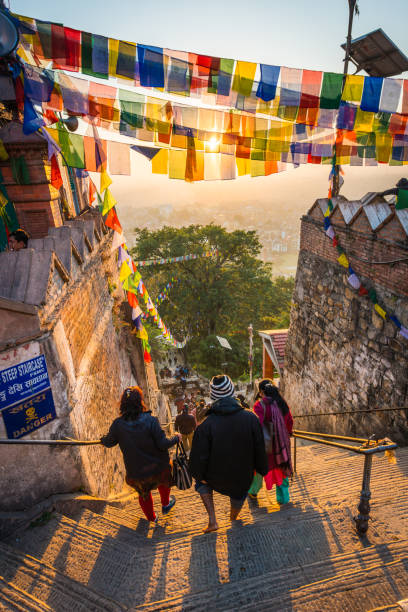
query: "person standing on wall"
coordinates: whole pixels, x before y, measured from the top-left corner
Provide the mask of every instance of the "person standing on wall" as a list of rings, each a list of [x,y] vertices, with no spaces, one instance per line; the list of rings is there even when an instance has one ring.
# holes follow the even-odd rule
[[[157,523],[158,519],[154,510],[151,490],[158,488],[162,505],[162,514],[166,515],[172,508],[176,502],[175,497],[170,495],[172,476],[168,449],[176,444],[181,438],[181,434],[177,434],[171,438],[167,438],[156,417],[153,417],[144,402],[142,391],[137,385],[124,390],[120,403],[120,417],[114,420],[107,435],[101,437],[101,442],[105,447],[110,448],[118,444],[122,452],[126,470],[126,483],[138,492],[140,505],[144,514],[148,520]]]
[[[291,458],[290,437],[293,427],[293,419],[288,406],[271,379],[262,379],[258,386],[260,399],[254,403],[253,409],[263,428],[267,427],[273,433],[270,437],[268,453],[268,471],[264,478],[267,490],[271,490],[276,484],[276,499],[279,504],[289,503],[289,477],[293,472]],[[256,499],[262,485],[262,475],[257,472],[248,493],[251,499]]]
[[[181,433],[182,437],[182,441],[185,451],[188,452],[191,450],[192,441],[195,429],[196,429],[196,421],[195,417],[191,414],[189,414],[189,408],[188,404],[184,404],[182,412],[178,414],[175,420],[175,430]]]
[[[267,474],[268,465],[262,429],[258,420],[252,412],[244,409],[238,400],[234,398],[234,385],[229,376],[222,374],[212,378],[210,382],[210,396],[213,402],[207,413],[206,419],[195,430],[190,458],[190,471],[196,482],[195,488],[200,495],[209,517],[208,527],[203,531],[207,533],[218,529],[213,498],[213,490],[230,497],[230,520],[236,520],[246,498],[255,470],[260,474]]]

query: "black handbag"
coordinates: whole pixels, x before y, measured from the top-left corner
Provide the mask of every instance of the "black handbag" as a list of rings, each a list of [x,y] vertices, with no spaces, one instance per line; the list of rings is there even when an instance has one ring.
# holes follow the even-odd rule
[[[184,449],[183,445],[181,441],[177,442],[176,454],[173,459],[172,474],[173,485],[181,490],[185,490],[189,489],[192,485],[192,477],[189,470],[187,456]]]

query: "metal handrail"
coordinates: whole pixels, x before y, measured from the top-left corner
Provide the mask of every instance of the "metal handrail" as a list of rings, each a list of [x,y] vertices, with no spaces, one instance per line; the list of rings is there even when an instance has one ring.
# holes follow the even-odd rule
[[[361,535],[365,535],[368,529],[368,522],[370,518],[370,505],[369,501],[371,497],[370,482],[373,454],[386,451],[391,451],[397,448],[397,444],[386,438],[382,439],[378,439],[373,435],[369,438],[353,438],[353,437],[297,430],[293,430],[294,444],[294,472],[296,472],[297,447],[296,442],[297,438],[303,439],[317,443],[331,446],[364,455],[364,465],[362,486],[358,508],[359,514],[354,519],[358,533]],[[359,445],[342,444],[333,441],[333,439],[350,441],[359,443]]]
[[[28,440],[14,439],[0,439],[0,444],[23,444],[46,445],[61,445],[72,446],[76,445],[80,446],[101,444],[101,440],[76,440],[72,439],[50,440],[38,440],[32,439]]]
[[[397,411],[407,410],[407,406],[403,407],[383,408],[378,408],[366,410],[343,411],[335,412],[312,413],[306,414],[292,415],[294,419],[307,418],[311,417],[324,416],[328,416],[347,415],[371,414],[376,412],[380,412]]]

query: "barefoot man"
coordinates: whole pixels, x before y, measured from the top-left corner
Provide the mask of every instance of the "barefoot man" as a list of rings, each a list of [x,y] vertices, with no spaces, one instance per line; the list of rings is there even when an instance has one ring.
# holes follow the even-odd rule
[[[217,530],[218,526],[216,518],[212,490],[230,497],[230,520],[236,520],[246,498],[255,471],[264,475],[269,470],[262,429],[254,413],[244,409],[239,401],[234,398],[234,386],[232,381],[225,373],[212,378],[210,385],[210,396],[213,403],[207,413],[207,419],[197,427],[194,435],[190,457],[190,470],[196,481],[195,489],[200,495],[209,517],[208,527],[204,531],[205,533]]]

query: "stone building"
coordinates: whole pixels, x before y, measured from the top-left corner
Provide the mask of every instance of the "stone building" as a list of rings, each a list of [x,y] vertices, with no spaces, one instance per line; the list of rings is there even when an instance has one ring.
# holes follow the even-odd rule
[[[327,209],[328,199],[318,199],[301,221],[301,241],[288,340],[286,349],[283,391],[294,414],[352,412],[352,415],[308,417],[299,420],[297,426],[302,429],[360,435],[389,434],[401,443],[408,440],[408,342],[390,320],[384,320],[374,309],[372,302],[349,285],[346,270],[337,261],[339,255],[324,231],[324,213]],[[404,326],[408,327],[408,210],[396,210],[393,200],[387,201],[380,194],[370,193],[359,201],[352,202],[341,196],[333,199],[334,208],[330,216],[335,231],[353,269],[367,288],[375,288],[379,303],[388,313],[394,313]],[[373,412],[385,408],[397,408],[393,411]]]

